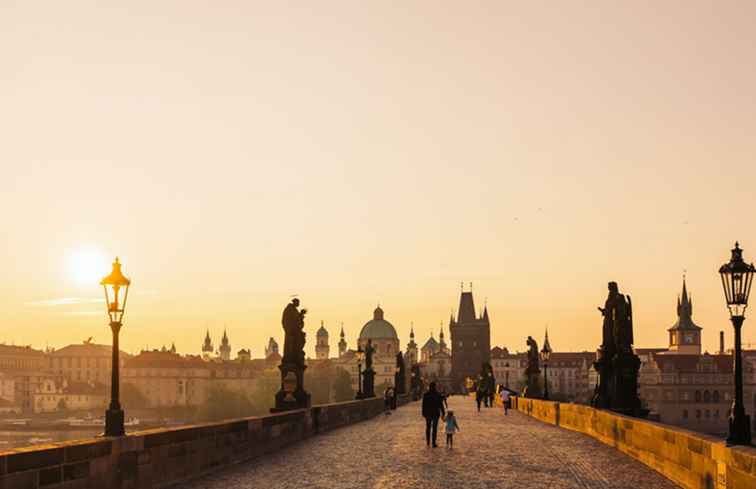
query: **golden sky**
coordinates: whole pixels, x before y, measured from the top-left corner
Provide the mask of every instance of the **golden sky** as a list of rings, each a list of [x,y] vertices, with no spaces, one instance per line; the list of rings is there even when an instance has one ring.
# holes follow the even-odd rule
[[[694,301],[694,320],[704,328],[704,348],[714,351],[720,328],[732,334],[716,270],[738,238],[748,258],[756,257],[755,199],[756,111],[756,3],[747,1],[577,2],[324,2],[74,1],[0,1],[0,233],[0,342],[58,346],[88,338],[110,342],[98,281],[76,267],[120,257],[133,285],[121,341],[127,351],[175,342],[180,352],[198,353],[206,326],[217,341],[225,324],[234,350],[251,347],[257,357],[269,335],[281,338],[280,313],[291,294],[299,294],[308,315],[308,352],[321,319],[331,329],[333,350],[341,321],[351,344],[379,300],[406,345],[411,320],[421,343],[458,304],[459,281],[473,282],[478,306],[487,297],[492,323],[492,343],[523,351],[529,333],[541,340],[546,324],[556,350],[594,349],[599,343],[601,318],[595,308],[605,300],[607,280],[616,280],[635,302],[636,346],[665,346],[684,269]],[[756,342],[756,321],[745,321],[744,340]]]

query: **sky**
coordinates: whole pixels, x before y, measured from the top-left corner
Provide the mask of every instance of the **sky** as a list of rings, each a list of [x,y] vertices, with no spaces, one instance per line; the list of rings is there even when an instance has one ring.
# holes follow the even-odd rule
[[[528,334],[541,341],[545,327],[556,351],[594,350],[602,340],[600,312],[610,279],[633,298],[636,347],[666,346],[684,272],[706,351],[716,351],[720,329],[732,347],[732,331],[717,272],[738,239],[748,261],[756,255],[756,229],[753,224],[756,139],[755,3],[746,1],[378,2],[23,1],[0,0],[0,342],[59,347],[91,337],[102,344],[111,342],[99,281],[117,254],[132,285],[120,343],[128,352],[175,343],[181,353],[198,353],[207,327],[216,342],[226,327],[234,351],[249,347],[259,357],[270,335],[282,340],[281,311],[294,293],[307,309],[308,353],[314,353],[314,333],[324,320],[334,352],[342,321],[350,347],[379,302],[405,346],[412,323],[420,343],[446,323],[459,301],[460,282],[472,282],[477,307],[487,301],[492,324],[492,344],[523,352]],[[756,343],[756,323],[745,321],[743,341]]]

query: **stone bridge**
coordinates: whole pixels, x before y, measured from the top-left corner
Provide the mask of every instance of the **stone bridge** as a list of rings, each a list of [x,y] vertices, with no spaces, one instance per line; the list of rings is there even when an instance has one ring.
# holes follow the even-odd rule
[[[268,416],[168,429],[151,430],[122,437],[67,442],[0,453],[0,489],[20,488],[77,489],[141,489],[172,488],[177,489],[396,488],[450,489],[459,488],[602,488],[663,489],[677,487],[715,489],[748,489],[756,487],[756,447],[726,447],[720,440],[655,423],[625,417],[583,406],[516,398],[517,409],[505,416],[501,407],[477,411],[471,398],[451,397],[448,406],[456,412],[461,429],[453,449],[444,448],[441,436],[439,448],[426,448],[419,403],[406,404],[390,414],[384,414],[381,399],[346,402]]]
[[[505,417],[502,408],[483,409],[478,414],[473,399],[451,396],[448,407],[455,412],[462,432],[456,436],[454,449],[445,449],[443,434],[439,433],[439,448],[426,448],[424,436],[425,424],[419,412],[419,403],[412,404],[385,415],[313,438],[256,461],[213,473],[187,484],[176,485],[174,489],[234,489],[263,488],[300,489],[304,487],[323,489],[348,489],[361,488],[384,489],[420,489],[565,488],[630,489],[645,488],[672,489],[678,487],[649,468],[614,449],[586,436],[549,425],[515,411]]]

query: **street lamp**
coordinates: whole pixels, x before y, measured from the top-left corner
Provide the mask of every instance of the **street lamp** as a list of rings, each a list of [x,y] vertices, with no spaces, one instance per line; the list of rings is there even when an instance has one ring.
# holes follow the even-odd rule
[[[756,269],[753,264],[746,264],[742,257],[742,252],[737,241],[729,262],[721,266],[719,270],[726,300],[735,332],[735,347],[733,355],[734,369],[735,397],[731,410],[729,422],[729,433],[726,441],[730,445],[747,445],[751,443],[750,422],[749,416],[746,415],[743,402],[743,387],[741,345],[741,331],[754,273]]]
[[[361,346],[362,345],[358,345],[358,349],[356,353],[358,364],[358,391],[356,397],[357,399],[361,399],[365,396],[362,389],[362,363],[365,357],[365,353]]]
[[[549,400],[548,381],[548,364],[551,352],[551,349],[547,342],[544,342],[544,344],[540,354],[544,367],[544,400]]]
[[[130,282],[121,272],[121,265],[117,256],[112,266],[112,272],[100,282],[104,289],[107,309],[113,337],[112,344],[112,355],[111,400],[108,410],[106,411],[105,436],[123,436],[125,432],[124,427],[124,413],[119,402],[119,334],[122,324],[122,320],[125,310]]]

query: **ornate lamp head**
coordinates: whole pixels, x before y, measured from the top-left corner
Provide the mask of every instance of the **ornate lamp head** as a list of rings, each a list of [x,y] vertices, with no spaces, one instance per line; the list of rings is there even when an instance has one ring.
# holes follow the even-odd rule
[[[753,264],[748,264],[743,260],[742,251],[739,247],[739,243],[735,242],[735,247],[731,251],[731,260],[720,267],[719,271],[728,308],[732,317],[743,317],[747,306],[754,273],[756,269]]]
[[[120,323],[124,314],[130,285],[130,280],[123,275],[121,269],[121,265],[117,256],[112,265],[112,270],[110,274],[102,279],[100,283],[103,287],[105,292],[106,304],[111,323]]]

